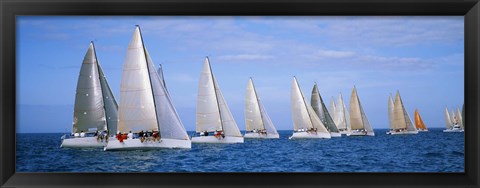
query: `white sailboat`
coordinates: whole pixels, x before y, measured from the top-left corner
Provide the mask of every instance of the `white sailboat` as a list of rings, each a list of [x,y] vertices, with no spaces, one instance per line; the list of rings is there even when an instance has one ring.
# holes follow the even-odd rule
[[[343,100],[343,99],[341,92],[338,97],[338,102],[336,107],[335,108],[335,113],[334,111],[335,116],[334,121],[341,134],[344,134],[348,136],[350,135],[351,131],[350,115]]]
[[[291,105],[292,115],[294,126],[294,134],[288,139],[311,138],[328,138],[326,139],[332,138],[330,134],[314,111],[312,107],[305,102],[306,101],[295,77],[292,82],[291,97]]]
[[[458,107],[457,106],[455,114],[455,118],[457,119],[458,124],[463,131],[464,129],[464,124],[462,116],[460,111]]]
[[[312,90],[311,101],[311,105],[314,110],[316,114],[320,119],[330,133],[332,138],[333,137],[341,137],[341,134],[334,122],[327,109],[319,92],[317,84],[315,83],[313,88]]]
[[[393,135],[406,134],[418,134],[418,132],[416,128],[413,124],[409,116],[407,111],[406,111],[399,93],[399,91],[397,91],[396,97],[394,105],[393,115],[393,130],[389,133]]]
[[[450,114],[449,114],[447,106],[444,113],[445,115],[446,129],[442,131],[445,132],[464,132],[464,130],[460,125],[457,120],[454,113]]]
[[[390,95],[388,101],[388,112],[389,126],[390,130],[387,132],[385,133],[388,134],[389,134],[394,131],[395,127],[394,129],[394,104],[391,94]]]
[[[246,89],[245,106],[245,118],[246,132],[243,138],[279,138],[279,135],[270,118],[266,112],[264,107],[256,92],[252,79],[250,78]]]
[[[192,138],[192,143],[243,143],[244,139],[230,111],[213,74],[210,65],[208,57],[206,57],[202,71],[200,76],[198,93],[197,98],[196,121],[196,132],[198,135]]]
[[[181,121],[173,105],[170,97],[165,87],[164,82],[160,75],[155,70],[154,65],[147,50],[144,45],[139,25],[137,26],[128,47],[126,56],[126,60],[123,66],[122,77],[120,87],[120,99],[118,125],[118,130],[117,139],[110,139],[104,150],[122,150],[145,149],[172,148],[191,148],[191,142]],[[128,136],[121,136],[128,133]]]
[[[350,118],[351,126],[352,132],[351,130],[350,136],[374,136],[374,133],[372,128],[365,114],[359,99],[355,86],[354,87],[351,94],[350,103]]]
[[[101,67],[97,59],[93,42],[91,42],[88,50],[85,56],[81,67],[77,85],[74,109],[73,126],[71,134],[62,136],[62,143],[60,147],[104,147],[107,143],[109,135],[115,134],[117,127],[117,111],[118,107]]]

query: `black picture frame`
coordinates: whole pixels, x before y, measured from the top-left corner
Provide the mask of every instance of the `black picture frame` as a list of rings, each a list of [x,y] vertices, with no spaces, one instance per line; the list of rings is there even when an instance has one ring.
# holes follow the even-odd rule
[[[117,187],[121,186],[132,187],[241,187],[333,187],[479,187],[479,131],[478,126],[479,92],[480,18],[480,5],[478,0],[275,0],[147,0],[7,0],[0,0],[1,37],[0,52],[0,84],[1,88],[0,99],[0,187]],[[463,15],[465,19],[465,119],[466,124],[465,137],[465,173],[15,173],[16,104],[15,29],[15,17],[20,15],[292,15],[434,15]]]

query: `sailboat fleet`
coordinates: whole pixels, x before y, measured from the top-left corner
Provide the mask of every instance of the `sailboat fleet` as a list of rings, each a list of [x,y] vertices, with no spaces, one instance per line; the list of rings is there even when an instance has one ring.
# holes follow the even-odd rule
[[[221,144],[244,143],[244,138],[251,139],[276,139],[280,137],[257,92],[252,77],[248,80],[245,96],[245,134],[242,135],[219,87],[218,82],[213,73],[209,58],[205,58],[198,85],[198,89],[196,109],[196,127],[195,134],[190,137],[187,132],[174,106],[166,85],[161,65],[156,69],[143,40],[140,27],[136,26],[135,30],[128,46],[120,84],[120,100],[117,104],[97,57],[93,42],[91,42],[80,69],[75,100],[73,121],[71,134],[62,136],[62,142],[60,147],[102,147],[105,151],[112,150],[127,150],[173,148],[191,148],[192,143]],[[313,87],[309,103],[300,88],[297,78],[293,77],[291,85],[290,99],[293,124],[293,132],[289,139],[329,139],[343,135],[352,136],[376,136],[366,116],[355,86],[353,87],[348,108],[344,102],[342,94],[339,95],[336,103],[333,96],[327,109],[316,82]],[[388,115],[390,131],[386,133],[391,135],[406,134],[415,134],[428,131],[417,109],[415,109],[413,124],[404,105],[398,90],[394,101],[390,95],[388,101]],[[447,107],[445,112],[446,129],[442,132],[463,132],[464,128],[463,105],[461,113],[458,107],[450,113]]]

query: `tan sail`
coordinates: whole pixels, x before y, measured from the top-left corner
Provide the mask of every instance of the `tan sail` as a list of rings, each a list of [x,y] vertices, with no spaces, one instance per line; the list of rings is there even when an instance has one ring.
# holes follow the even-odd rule
[[[365,114],[356,91],[356,87],[354,85],[351,96],[350,101],[350,120],[351,130],[362,130],[366,131],[368,135],[373,136],[374,136],[373,128],[371,126]]]
[[[415,109],[414,115],[414,119],[415,123],[417,129],[422,130],[428,130],[425,125],[418,111],[418,109]]]

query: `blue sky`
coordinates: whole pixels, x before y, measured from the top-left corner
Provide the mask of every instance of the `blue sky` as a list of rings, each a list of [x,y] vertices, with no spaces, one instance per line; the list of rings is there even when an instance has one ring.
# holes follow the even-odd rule
[[[417,107],[427,127],[444,127],[444,108],[462,107],[464,98],[464,16],[440,17],[399,17],[395,16],[341,17],[324,16],[294,17],[177,17],[165,16],[149,17],[103,16],[97,17],[67,16],[18,16],[17,24],[17,132],[70,132],[76,86],[80,67],[90,41],[94,40],[98,58],[118,102],[120,98],[119,90],[122,68],[127,47],[136,25],[140,25],[144,41],[156,65],[162,64],[166,83],[174,104],[187,130],[195,130],[195,110],[198,80],[205,56],[209,56],[212,68],[224,96],[240,129],[244,129],[244,101],[246,85],[249,77],[253,78],[258,94],[278,130],[293,130],[290,106],[290,88],[293,76],[297,77],[303,93],[309,101],[313,83],[317,82],[322,97],[328,106],[332,97],[341,93],[348,103],[352,89],[355,84],[366,115],[374,129],[388,128],[388,96],[399,90],[406,108],[413,120],[413,111]]]

